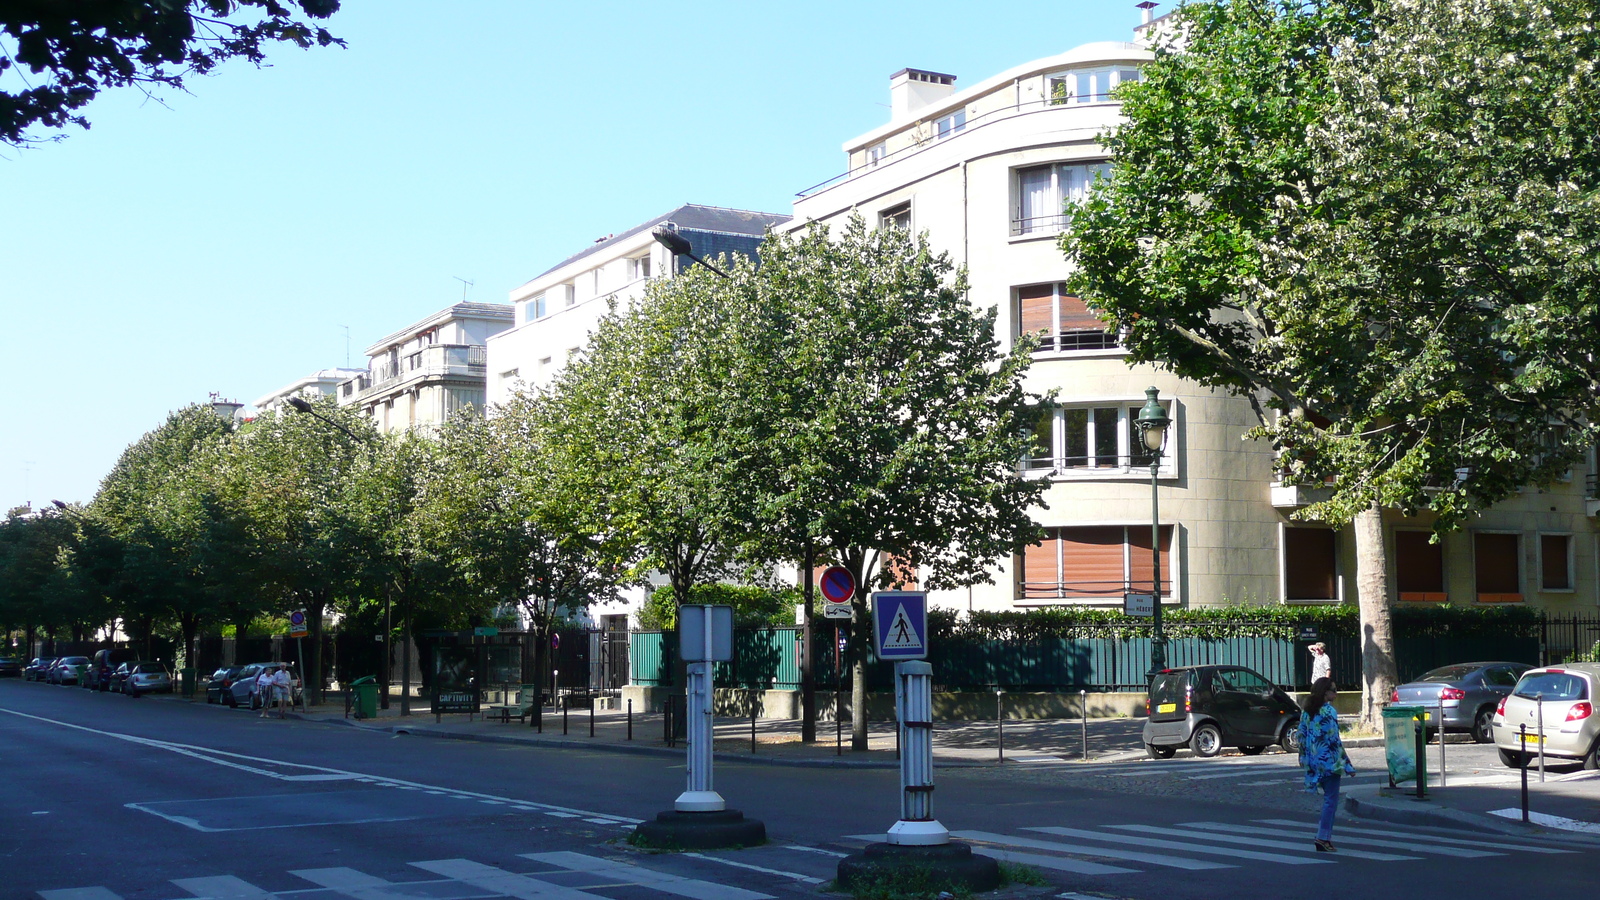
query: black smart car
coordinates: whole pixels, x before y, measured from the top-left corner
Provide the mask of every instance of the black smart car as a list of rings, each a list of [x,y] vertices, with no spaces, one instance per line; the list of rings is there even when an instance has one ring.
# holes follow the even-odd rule
[[[1259,673],[1242,666],[1209,665],[1163,669],[1152,676],[1142,739],[1151,758],[1171,758],[1179,747],[1186,746],[1198,757],[1214,757],[1225,747],[1238,747],[1244,754],[1258,754],[1271,744],[1280,744],[1286,752],[1299,752],[1297,727],[1300,711],[1294,700]]]

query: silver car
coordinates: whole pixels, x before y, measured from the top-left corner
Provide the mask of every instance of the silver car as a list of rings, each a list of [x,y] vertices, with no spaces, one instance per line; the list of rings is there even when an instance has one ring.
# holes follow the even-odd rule
[[[1413,681],[1400,685],[1391,694],[1391,703],[1423,706],[1430,712],[1429,727],[1434,728],[1442,700],[1445,731],[1469,731],[1477,743],[1491,743],[1493,739],[1492,727],[1494,714],[1502,699],[1511,693],[1522,673],[1533,667],[1523,663],[1494,661],[1456,664],[1433,669]]]
[[[164,664],[153,662],[136,662],[128,665],[128,672],[122,683],[122,690],[125,694],[135,697],[148,693],[170,693],[172,689],[171,677]]]
[[[1531,669],[1524,673],[1512,693],[1500,703],[1494,717],[1494,738],[1502,762],[1515,768],[1525,767],[1541,748],[1546,756],[1581,761],[1585,769],[1600,769],[1600,715],[1596,715],[1597,688],[1600,684],[1600,663],[1572,663],[1563,665]]]

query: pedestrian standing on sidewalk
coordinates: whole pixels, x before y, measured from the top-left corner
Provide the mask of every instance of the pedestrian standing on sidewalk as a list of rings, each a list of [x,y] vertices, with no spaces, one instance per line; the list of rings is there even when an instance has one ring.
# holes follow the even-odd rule
[[[275,671],[271,666],[260,669],[255,679],[255,693],[261,707],[260,718],[264,719],[269,717],[273,697],[272,682]]]
[[[280,718],[286,719],[289,710],[292,693],[292,681],[288,669],[288,662],[280,662],[276,671],[273,675],[272,682],[274,697],[278,704]]]
[[[1312,664],[1311,679],[1313,683],[1321,679],[1332,679],[1331,658],[1327,655],[1326,644],[1319,641],[1310,645],[1308,649],[1312,655]]]
[[[1300,743],[1300,762],[1304,766],[1306,791],[1314,793],[1320,788],[1325,797],[1314,844],[1317,852],[1337,852],[1330,838],[1337,808],[1341,777],[1356,772],[1343,746],[1338,727],[1338,718],[1334,703],[1337,691],[1331,678],[1323,677],[1316,680],[1302,703],[1302,713],[1298,728]]]

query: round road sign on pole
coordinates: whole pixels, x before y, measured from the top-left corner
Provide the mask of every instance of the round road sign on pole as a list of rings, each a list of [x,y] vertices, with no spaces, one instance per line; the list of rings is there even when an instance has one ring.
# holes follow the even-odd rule
[[[819,585],[821,593],[830,603],[841,604],[850,602],[854,595],[855,589],[854,579],[850,571],[840,566],[831,566],[823,571]]]

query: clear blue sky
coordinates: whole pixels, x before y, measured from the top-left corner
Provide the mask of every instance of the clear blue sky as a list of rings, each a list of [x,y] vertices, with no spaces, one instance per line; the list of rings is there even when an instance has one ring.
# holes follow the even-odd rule
[[[131,89],[104,95],[87,109],[93,129],[66,129],[64,141],[22,151],[0,149],[5,214],[0,220],[0,274],[11,381],[0,402],[0,508],[89,500],[124,448],[177,409],[214,393],[246,403],[315,370],[346,364],[362,365],[367,344],[463,297],[503,303],[509,290],[600,236],[625,230],[687,201],[788,214],[794,193],[845,169],[841,143],[888,120],[888,75],[907,66],[955,74],[960,88],[1019,64],[1096,40],[1128,40],[1140,17],[1131,0],[1060,0],[992,5],[967,2],[653,3],[417,2],[413,0],[347,0],[328,26],[349,49],[274,48],[264,69],[238,61],[154,101]]]

